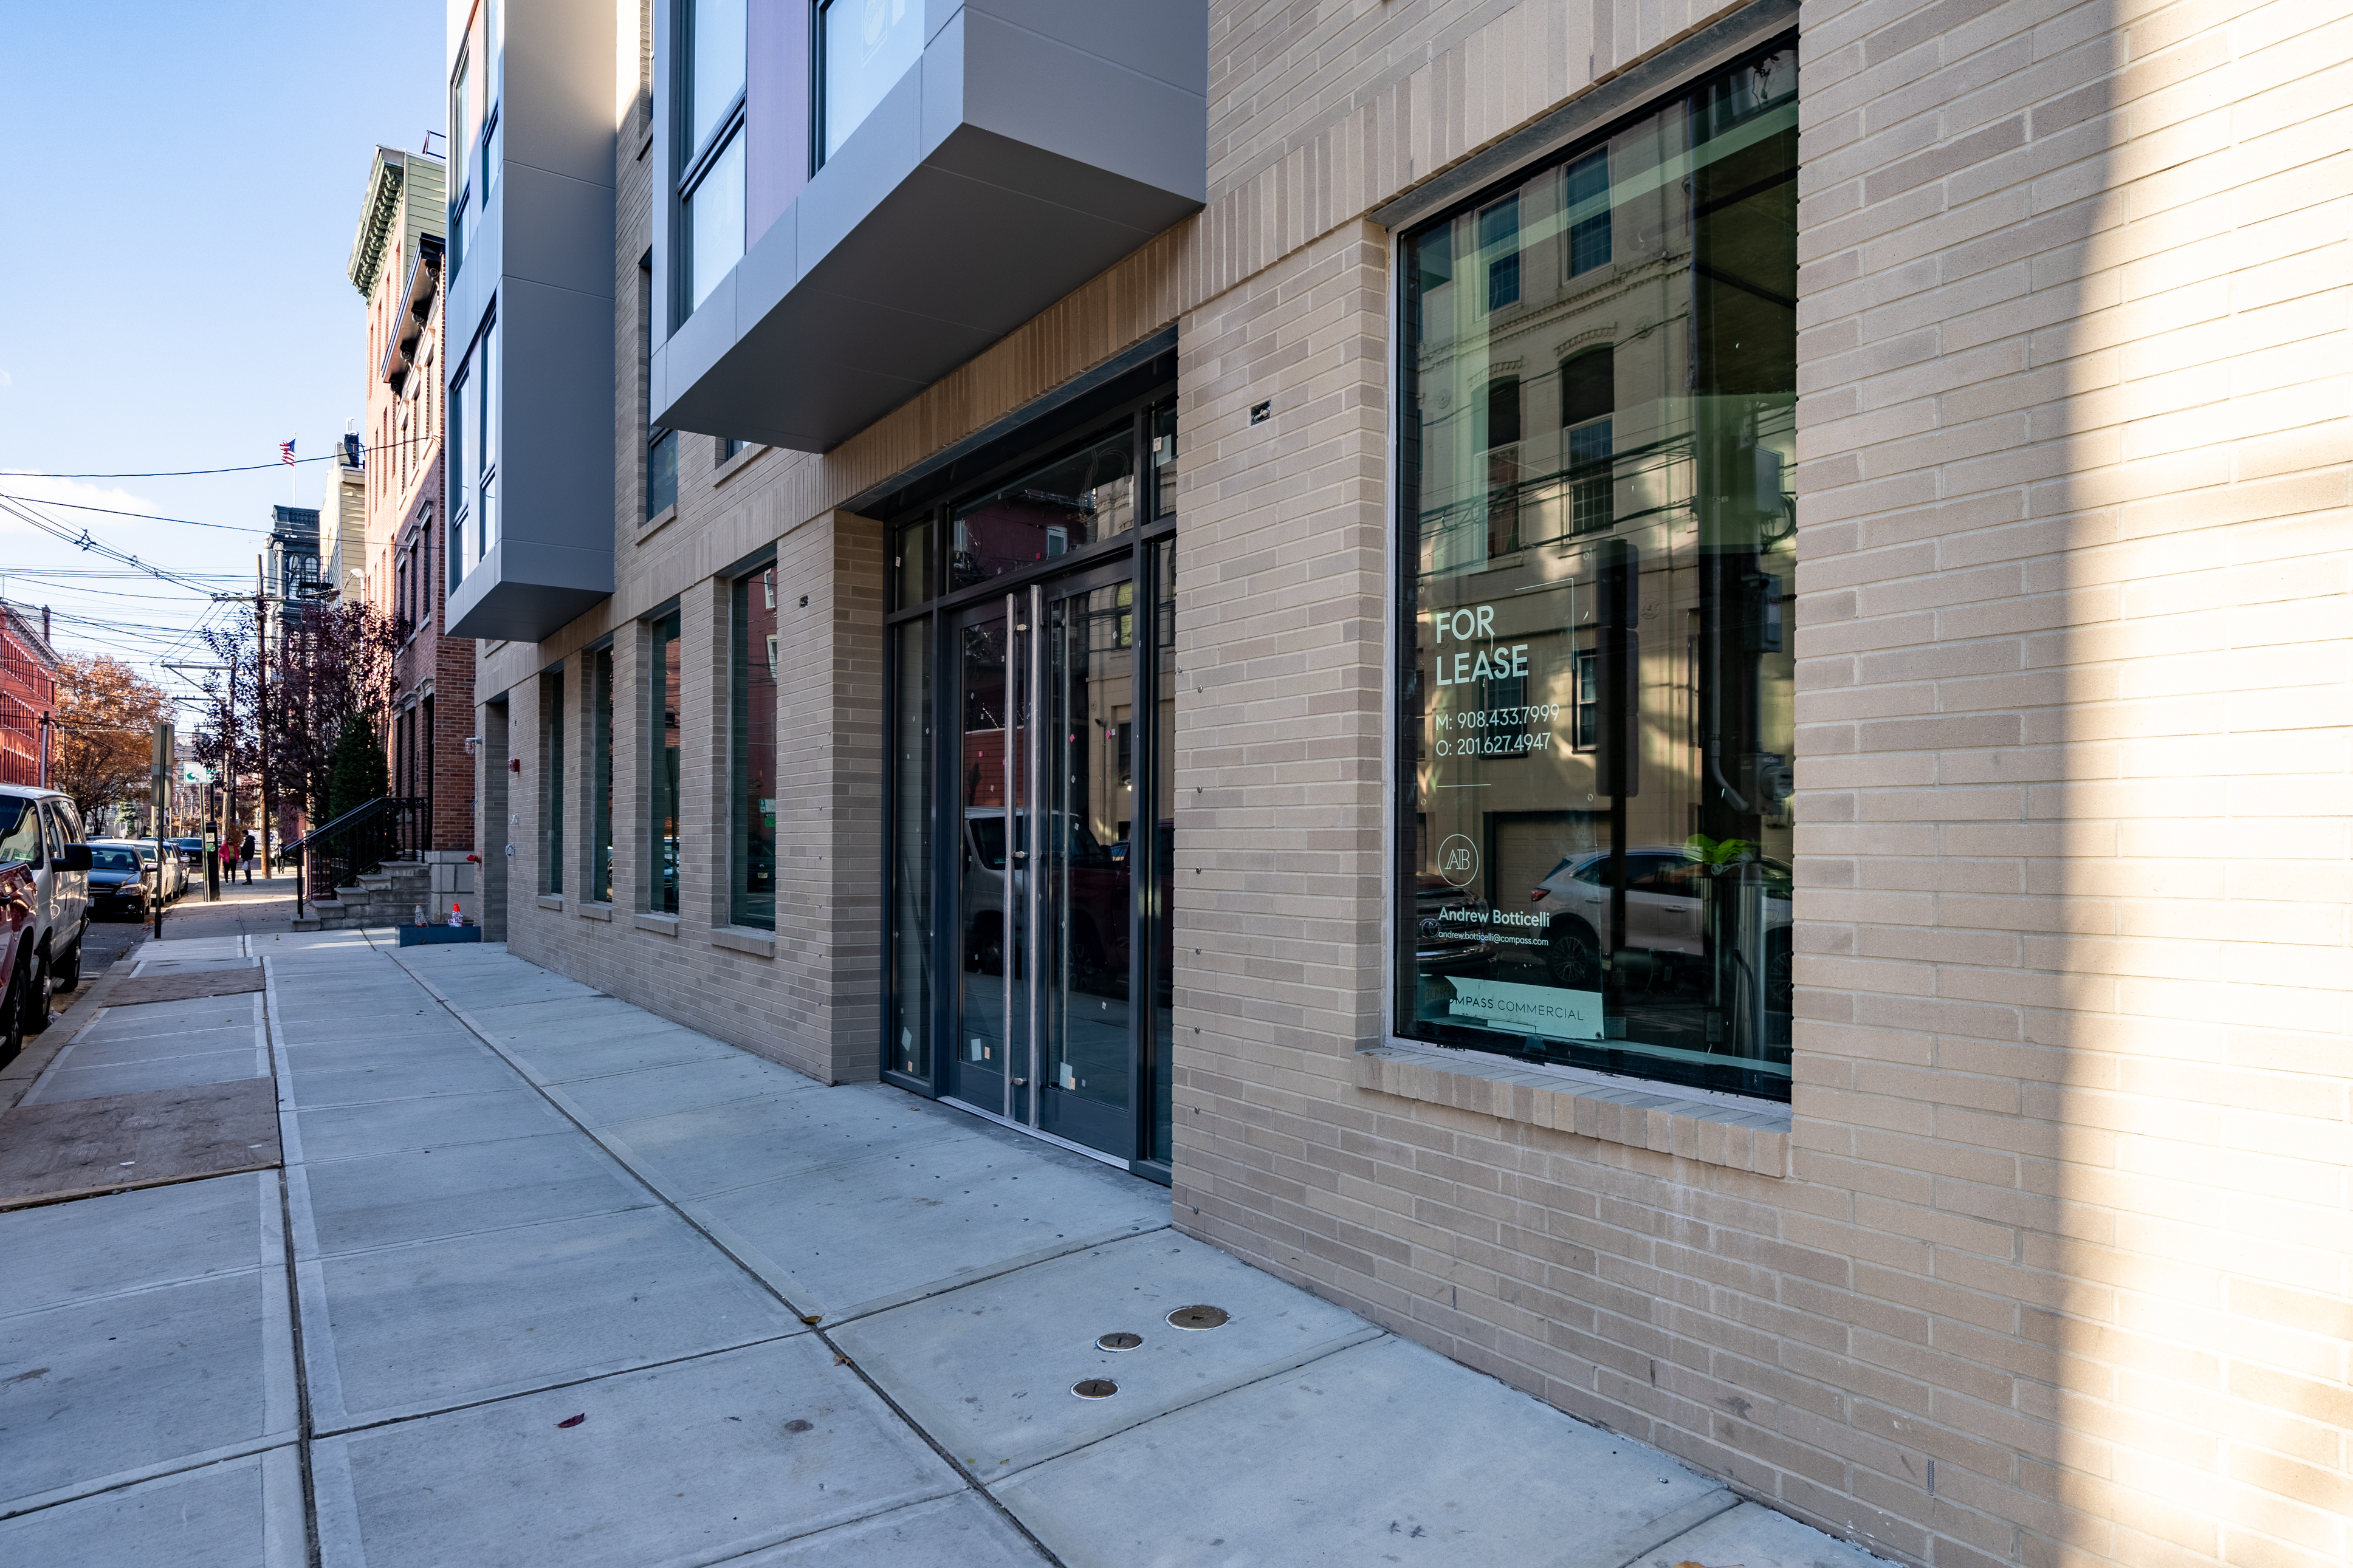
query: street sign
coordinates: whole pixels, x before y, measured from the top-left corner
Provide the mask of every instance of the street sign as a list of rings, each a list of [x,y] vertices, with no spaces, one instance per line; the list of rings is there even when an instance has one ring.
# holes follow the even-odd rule
[[[214,770],[207,765],[193,763],[181,764],[181,782],[189,784],[207,784],[214,782]]]

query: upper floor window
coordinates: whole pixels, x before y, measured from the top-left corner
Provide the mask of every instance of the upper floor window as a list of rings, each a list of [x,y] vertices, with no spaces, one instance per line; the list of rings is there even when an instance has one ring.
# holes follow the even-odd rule
[[[696,310],[744,254],[744,142],[743,125],[746,51],[746,0],[681,0],[675,13],[677,23],[680,223],[677,231],[683,254],[678,273],[685,284],[680,316]]]
[[[819,77],[823,156],[829,159],[923,52],[923,0],[827,0],[821,15]]]

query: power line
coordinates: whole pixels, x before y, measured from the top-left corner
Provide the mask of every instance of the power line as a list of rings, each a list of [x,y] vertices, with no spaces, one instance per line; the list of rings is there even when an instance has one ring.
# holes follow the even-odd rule
[[[266,534],[272,531],[268,528],[222,524],[137,512],[44,498],[28,497],[0,492],[0,499],[98,512],[156,522],[164,522],[217,530]]]
[[[32,510],[29,504],[10,500],[0,500],[0,510],[14,516],[47,534],[83,551],[144,572],[163,581],[207,595],[213,590],[191,578],[181,577],[97,541],[85,529],[77,536],[63,526]]]
[[[8,477],[77,479],[105,479],[171,477],[198,477],[231,473],[266,470],[291,465],[281,458],[273,462],[193,470],[100,473],[44,473],[22,470],[0,470]],[[384,443],[374,451],[439,439],[438,434],[400,438]],[[344,454],[339,449],[319,457],[295,459],[295,465],[341,459]]]

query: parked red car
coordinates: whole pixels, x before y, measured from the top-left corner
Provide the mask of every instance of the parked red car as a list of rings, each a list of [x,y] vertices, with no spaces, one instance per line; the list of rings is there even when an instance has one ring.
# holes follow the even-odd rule
[[[13,1059],[21,1048],[27,1026],[26,1013],[33,987],[29,951],[37,935],[36,883],[31,869],[20,861],[0,862],[0,1065]]]

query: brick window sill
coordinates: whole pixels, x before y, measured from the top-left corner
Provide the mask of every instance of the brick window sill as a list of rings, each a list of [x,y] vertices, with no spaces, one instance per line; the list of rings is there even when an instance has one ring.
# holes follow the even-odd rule
[[[714,488],[726,484],[753,461],[771,449],[768,446],[754,444],[746,447],[723,462],[714,472],[712,481]]]
[[[680,917],[675,915],[639,912],[633,914],[633,921],[637,929],[676,938],[680,933]]]
[[[1778,1178],[1788,1174],[1790,1108],[1772,1102],[1629,1080],[1577,1069],[1396,1040],[1356,1054],[1357,1088]]]
[[[714,928],[710,933],[710,939],[713,945],[732,951],[771,959],[775,956],[775,940],[773,932],[754,928],[731,927]]]
[[[613,917],[613,906],[608,902],[586,902],[576,907],[575,912],[581,918],[609,922]]]
[[[673,503],[645,521],[637,536],[637,542],[642,543],[677,520],[679,513],[677,503]]]
[[[537,906],[543,910],[561,911],[565,906],[565,900],[561,894],[543,894],[537,896]]]

